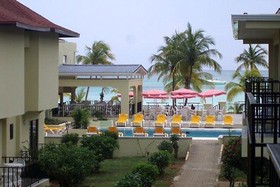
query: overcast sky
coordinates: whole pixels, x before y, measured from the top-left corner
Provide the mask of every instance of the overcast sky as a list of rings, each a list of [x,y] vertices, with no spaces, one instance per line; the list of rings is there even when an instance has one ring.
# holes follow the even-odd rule
[[[245,12],[249,14],[274,14],[279,7],[279,0],[17,0],[54,23],[80,33],[80,37],[66,40],[77,43],[77,54],[85,55],[85,46],[91,46],[93,42],[102,40],[110,46],[112,52],[116,58],[115,64],[141,64],[146,68],[151,66],[150,58],[152,54],[156,54],[160,46],[164,45],[163,38],[165,36],[171,37],[177,31],[184,31],[187,27],[188,21],[194,30],[201,29],[205,31],[205,35],[214,37],[216,45],[212,47],[218,50],[223,56],[222,60],[216,59],[224,70],[236,69],[237,65],[234,60],[243,50],[248,48],[248,45],[243,45],[241,41],[234,40],[233,36],[231,18],[231,14],[242,14]]]

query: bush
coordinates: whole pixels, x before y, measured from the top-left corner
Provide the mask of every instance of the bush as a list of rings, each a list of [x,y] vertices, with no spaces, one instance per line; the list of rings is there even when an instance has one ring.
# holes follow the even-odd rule
[[[71,146],[63,144],[60,145],[48,144],[39,151],[38,160],[39,165],[42,170],[47,172],[51,180],[58,180],[61,187],[68,186],[78,186],[84,179],[87,176],[91,173],[98,171],[100,167],[100,163],[97,159],[95,155],[89,150],[85,148],[75,146]]]
[[[155,165],[156,165],[159,171],[160,175],[164,173],[164,169],[168,166],[171,160],[171,154],[169,152],[165,151],[158,151],[160,152],[156,152],[152,154],[151,155],[148,159],[148,163]]]
[[[142,187],[141,184],[141,177],[139,173],[130,173],[125,176],[119,181],[117,181],[116,186],[119,187]]]
[[[158,169],[155,165],[147,164],[140,164],[142,165],[138,165],[132,172],[133,174],[138,173],[140,174],[141,182],[141,186],[144,187],[151,187],[154,182],[155,182],[156,178],[156,177],[159,173]]]
[[[107,118],[105,116],[105,112],[101,110],[95,110],[97,109],[93,110],[92,115],[92,117],[96,117],[98,121],[99,120],[107,120]]]
[[[117,148],[119,147],[117,140],[116,140],[113,138],[112,137],[103,135],[104,136],[93,136],[87,137],[89,136],[83,136],[81,142],[82,147],[86,147],[90,150],[94,152],[94,154],[99,156],[101,160],[113,158],[113,151]]]
[[[86,129],[89,123],[89,119],[90,113],[89,115],[89,110],[87,109],[76,108],[73,112],[72,115],[74,121],[74,125],[73,128],[80,129],[78,128]]]
[[[44,121],[45,124],[48,125],[57,125],[65,122],[67,121],[58,120],[60,119],[49,118],[45,118]]]
[[[173,151],[172,143],[164,140],[165,141],[163,141],[158,145],[158,149],[161,151],[168,151],[171,155]]]
[[[62,137],[61,143],[76,145],[78,144],[79,139],[79,135],[76,133],[70,133],[68,134],[64,134]]]
[[[111,137],[116,140],[118,139],[118,133],[115,132],[105,131],[100,135],[102,136],[106,136]]]

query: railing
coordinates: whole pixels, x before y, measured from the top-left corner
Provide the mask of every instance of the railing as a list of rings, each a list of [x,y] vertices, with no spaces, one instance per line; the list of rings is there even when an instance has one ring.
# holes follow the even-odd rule
[[[101,111],[105,117],[116,117],[121,111],[121,106],[119,105],[106,106],[102,105],[101,107],[101,105],[83,104],[66,104],[62,106],[54,109],[52,110],[53,112],[53,116],[60,116],[64,117],[67,116],[71,116],[72,112],[77,108],[87,109],[89,110],[91,115],[93,115],[95,111]]]
[[[47,174],[45,172],[41,171],[37,162],[32,162],[31,158],[29,157],[3,157],[4,165],[5,166],[0,167],[1,175],[1,182],[0,186],[7,187],[13,187],[17,186],[24,187],[30,186],[44,178],[47,178]],[[25,164],[14,162],[19,159],[25,163]]]
[[[280,185],[280,169],[279,165],[280,161],[280,145],[272,144],[268,144],[267,146],[270,159],[270,163],[269,176],[270,176],[269,185],[271,187],[279,187]]]
[[[278,139],[280,136],[280,105],[279,101],[280,97],[280,93],[276,91],[280,88],[280,82],[276,81],[266,78],[247,80],[246,87],[247,91],[245,95],[245,116],[247,121],[248,127],[248,165],[249,169],[248,174],[248,186],[252,187],[255,186],[262,186],[269,185],[270,177],[268,180],[268,176],[269,166],[268,161],[265,155],[266,148],[268,143],[279,144]]]

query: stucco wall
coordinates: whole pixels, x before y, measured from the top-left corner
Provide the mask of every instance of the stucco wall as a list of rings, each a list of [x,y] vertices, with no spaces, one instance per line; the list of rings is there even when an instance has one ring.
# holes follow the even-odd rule
[[[0,83],[1,87],[0,92],[0,119],[3,118],[19,115],[24,113],[24,34],[21,30],[17,29],[1,28],[0,33],[0,58],[1,56],[0,63]]]
[[[59,43],[59,64],[62,64],[63,62],[64,54],[66,57],[66,63],[69,64],[73,64],[75,63],[76,55],[76,50],[77,46],[76,43],[64,41],[65,40],[60,40]]]
[[[28,35],[26,39],[28,46],[25,51],[25,82],[26,106],[26,111],[39,111],[52,108],[57,107],[57,103],[58,99],[57,95],[58,91],[58,71],[57,67],[58,59],[58,38],[57,34],[51,33],[38,33],[30,32],[25,35]]]

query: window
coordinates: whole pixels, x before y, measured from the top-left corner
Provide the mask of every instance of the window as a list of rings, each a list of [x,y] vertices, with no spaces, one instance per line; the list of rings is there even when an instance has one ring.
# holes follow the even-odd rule
[[[67,55],[63,55],[63,63],[67,63]]]
[[[13,133],[14,130],[12,129],[14,129],[13,124],[10,124],[10,140],[14,139],[13,138],[14,131]]]

